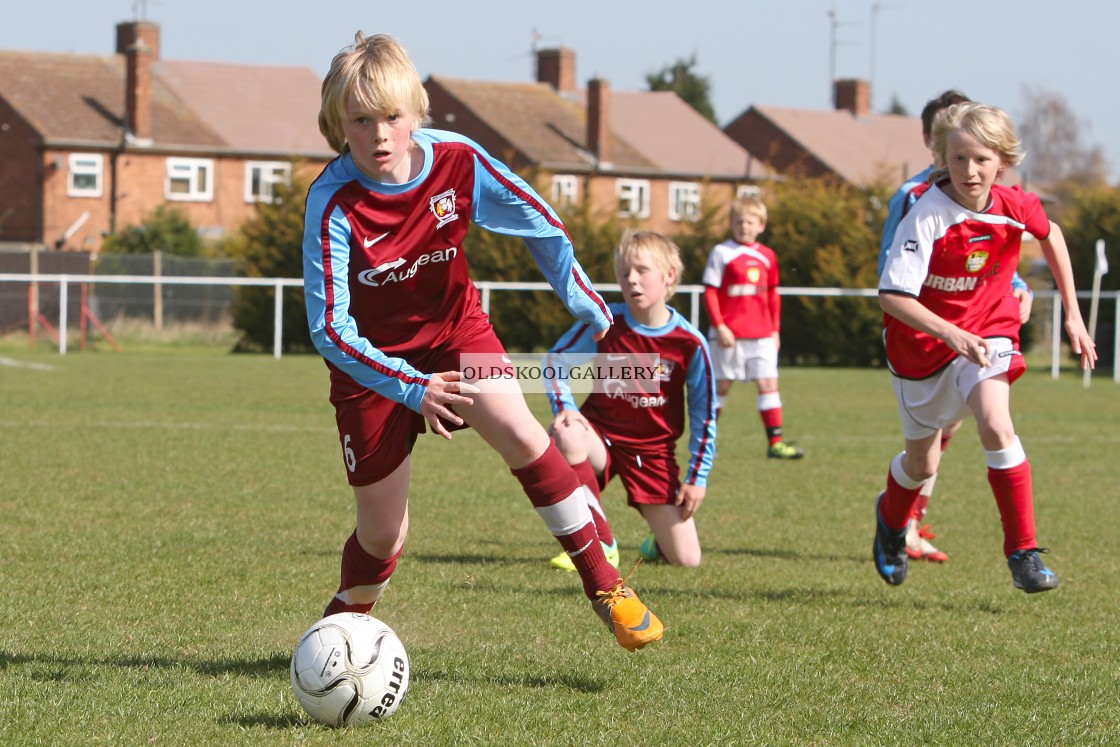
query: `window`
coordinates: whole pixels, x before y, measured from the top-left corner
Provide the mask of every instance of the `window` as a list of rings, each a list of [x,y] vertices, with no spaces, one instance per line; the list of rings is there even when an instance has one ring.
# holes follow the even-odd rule
[[[167,163],[167,179],[165,189],[165,197],[170,200],[205,201],[212,199],[213,193],[212,175],[213,171],[213,161],[208,159],[168,158]]]
[[[751,197],[761,197],[761,189],[756,185],[738,185],[736,192],[736,198]]]
[[[556,206],[572,206],[578,203],[578,181],[576,176],[572,175],[554,175],[552,178],[552,193],[551,197],[552,203]]]
[[[694,183],[678,182],[669,182],[669,219],[676,221],[695,221],[700,217],[701,195],[699,185]]]
[[[69,155],[68,196],[77,197],[100,197],[102,193],[103,155],[74,153]]]
[[[650,213],[650,183],[646,180],[618,179],[617,184],[617,191],[619,206],[619,216],[624,217],[649,218]]]
[[[245,163],[245,202],[271,202],[274,198],[274,187],[278,184],[288,183],[291,169],[290,164],[281,162],[255,162],[251,161]]]

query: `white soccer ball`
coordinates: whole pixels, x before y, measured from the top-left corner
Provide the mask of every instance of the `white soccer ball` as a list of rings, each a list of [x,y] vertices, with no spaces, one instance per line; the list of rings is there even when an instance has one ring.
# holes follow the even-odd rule
[[[361,725],[390,716],[397,710],[407,690],[409,682],[409,662],[404,646],[393,630],[384,622],[368,615],[355,613],[340,613],[323,618],[308,629],[295,648],[290,667],[291,682],[297,698],[307,713],[317,721],[336,727]]]

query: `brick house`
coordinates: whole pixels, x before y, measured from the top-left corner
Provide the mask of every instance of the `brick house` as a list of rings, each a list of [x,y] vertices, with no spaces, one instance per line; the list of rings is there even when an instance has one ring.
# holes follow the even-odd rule
[[[255,202],[270,198],[273,183],[287,177],[294,165],[316,171],[334,156],[316,127],[321,79],[312,69],[161,60],[159,25],[146,22],[125,22],[116,26],[116,53],[108,56],[0,51],[0,240],[96,252],[105,234],[139,221],[161,204],[179,207],[205,237],[218,237],[237,229],[253,212]]]
[[[334,156],[317,128],[321,78],[308,68],[165,60],[160,57],[160,27],[155,23],[135,21],[117,24],[115,54],[106,56],[0,51],[0,241],[97,253],[107,234],[139,222],[161,204],[178,207],[205,238],[217,238],[237,230],[294,166],[313,176]],[[669,232],[707,206],[719,206],[772,174],[759,160],[670,92],[613,92],[605,80],[591,80],[585,90],[575,87],[575,52],[564,48],[539,51],[537,83],[495,83],[431,76],[425,83],[432,100],[433,125],[467,134],[528,179],[555,204],[589,199],[596,215],[618,217],[636,226]]]
[[[724,127],[724,132],[739,144],[762,159],[778,173],[787,174],[797,172],[810,177],[833,177],[857,186],[867,186],[881,180],[893,187],[931,164],[931,154],[922,142],[920,118],[890,114],[873,114],[870,110],[870,85],[864,80],[847,79],[835,81],[834,94],[835,108],[831,110],[808,110],[759,105],[752,106]]]
[[[564,47],[537,51],[537,83],[482,82],[433,75],[425,82],[431,101],[433,126],[465,133],[528,180],[555,206],[589,199],[594,215],[618,218],[639,227],[672,233],[679,224],[696,216],[706,206],[722,206],[744,191],[757,190],[756,184],[771,177],[771,171],[672,92],[620,92],[611,90],[606,80],[590,79],[585,89],[576,89],[575,52]]]

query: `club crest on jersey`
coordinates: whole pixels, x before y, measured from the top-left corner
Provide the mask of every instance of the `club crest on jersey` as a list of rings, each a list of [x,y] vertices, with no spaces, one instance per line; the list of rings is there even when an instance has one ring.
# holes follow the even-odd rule
[[[761,270],[757,267],[751,267],[747,269],[747,279],[752,283],[757,283],[761,276]]]
[[[670,381],[676,363],[672,360],[661,357],[660,356],[658,365],[656,368],[656,374],[659,381],[666,382]]]
[[[966,260],[966,271],[970,273],[975,273],[980,271],[986,265],[989,258],[989,253],[985,251],[978,251],[970,253]]]
[[[437,229],[458,218],[456,210],[455,190],[452,188],[442,193],[432,197],[430,200],[430,208],[437,220]]]

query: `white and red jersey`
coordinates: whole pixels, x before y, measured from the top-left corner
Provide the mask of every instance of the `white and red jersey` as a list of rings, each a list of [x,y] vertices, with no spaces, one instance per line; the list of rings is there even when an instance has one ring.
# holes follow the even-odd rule
[[[1049,235],[1050,223],[1037,196],[1015,187],[993,185],[988,208],[982,212],[969,211],[948,197],[937,184],[919,198],[900,224],[885,263],[879,285],[879,293],[896,293],[915,297],[931,312],[962,329],[982,337],[1008,337],[1018,344],[1020,324],[1018,299],[1011,294],[1011,280],[1018,266],[1022,233],[1028,232],[1042,240]],[[957,355],[943,342],[886,314],[884,335],[888,364],[893,373],[903,378],[920,379],[935,375]]]
[[[772,249],[758,242],[748,245],[730,239],[713,248],[703,274],[703,283],[712,290],[704,294],[713,327],[721,322],[729,327],[737,339],[756,339],[768,337],[780,330],[781,300],[779,293],[779,270],[776,254]],[[714,338],[714,328],[710,335]]]
[[[457,336],[487,322],[476,287],[470,280],[464,242],[470,222],[495,232],[522,237],[544,275],[572,314],[600,332],[612,322],[609,312],[576,259],[570,239],[558,216],[525,182],[467,138],[450,132],[422,129],[412,134],[423,155],[423,169],[407,184],[380,183],[362,174],[348,154],[331,161],[312,185],[307,196],[303,244],[305,299],[312,342],[330,365],[359,384],[417,411],[433,371],[419,371],[413,364],[419,355],[458,345]]]

